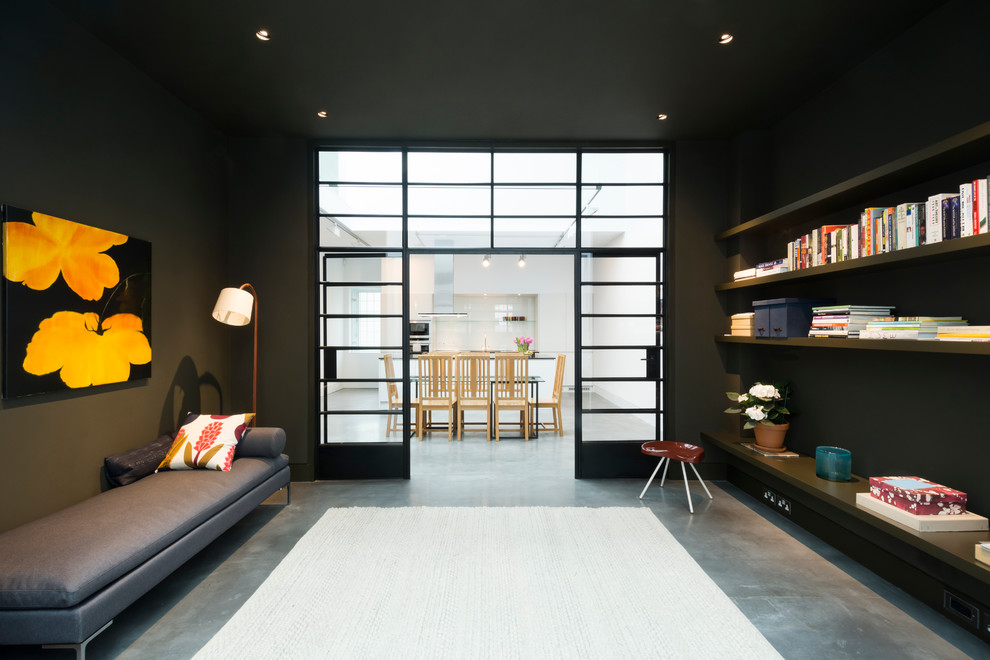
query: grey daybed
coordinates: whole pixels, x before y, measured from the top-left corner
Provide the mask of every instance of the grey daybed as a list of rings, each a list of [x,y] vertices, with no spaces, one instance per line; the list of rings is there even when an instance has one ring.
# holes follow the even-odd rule
[[[162,471],[125,486],[109,490],[73,506],[0,535],[0,645],[40,644],[52,647],[73,647],[82,659],[88,642],[110,624],[113,618],[276,491],[289,486],[288,457],[281,453],[285,444],[284,430],[275,428],[251,428],[241,437],[230,472],[206,470]]]

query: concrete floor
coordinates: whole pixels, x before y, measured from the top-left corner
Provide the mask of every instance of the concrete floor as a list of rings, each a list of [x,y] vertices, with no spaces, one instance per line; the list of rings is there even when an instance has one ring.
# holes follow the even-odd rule
[[[284,506],[284,493],[275,495],[116,619],[113,625],[89,646],[89,658],[189,658],[224,624],[327,508],[359,506],[648,506],[785,658],[990,658],[989,646],[725,482],[709,484],[714,500],[710,502],[696,482],[692,490],[696,513],[689,515],[682,481],[669,482],[662,491],[656,483],[641,502],[642,480],[573,480],[573,441],[569,434],[562,438],[548,434],[528,443],[517,440],[487,443],[477,435],[456,444],[436,433],[434,438],[412,445],[412,480],[294,483],[291,506]],[[70,651],[0,646],[2,657],[71,659]],[[711,621],[712,633],[718,635],[718,621]]]

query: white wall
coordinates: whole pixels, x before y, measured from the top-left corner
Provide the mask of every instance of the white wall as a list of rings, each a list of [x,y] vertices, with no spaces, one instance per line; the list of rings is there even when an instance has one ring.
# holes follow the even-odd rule
[[[573,259],[570,255],[528,255],[526,268],[517,267],[518,255],[492,255],[489,268],[482,267],[480,255],[454,255],[454,286],[455,300],[457,295],[496,294],[534,294],[537,300],[535,334],[532,349],[544,356],[562,353],[568,356],[565,366],[565,385],[573,385],[574,316],[573,285],[574,276]],[[510,338],[504,345],[495,346],[489,337],[489,348],[493,350],[511,350],[515,347]]]

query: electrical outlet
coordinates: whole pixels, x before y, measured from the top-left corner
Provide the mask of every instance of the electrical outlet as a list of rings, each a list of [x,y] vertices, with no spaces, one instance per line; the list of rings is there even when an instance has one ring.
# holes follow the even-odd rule
[[[763,492],[763,500],[772,507],[788,515],[791,515],[791,501],[778,494],[769,488],[764,487]]]
[[[783,497],[778,496],[776,502],[777,508],[785,514],[790,515],[791,511],[791,502]]]

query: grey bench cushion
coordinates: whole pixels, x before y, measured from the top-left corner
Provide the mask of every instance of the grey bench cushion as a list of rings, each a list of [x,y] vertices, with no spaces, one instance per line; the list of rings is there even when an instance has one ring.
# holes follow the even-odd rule
[[[252,486],[262,482],[288,464],[288,457],[281,455],[275,458],[244,457],[235,460],[230,472],[199,470],[158,472],[134,483],[102,493],[73,506],[0,535],[0,609],[58,608],[71,607],[144,562],[234,501]]]

